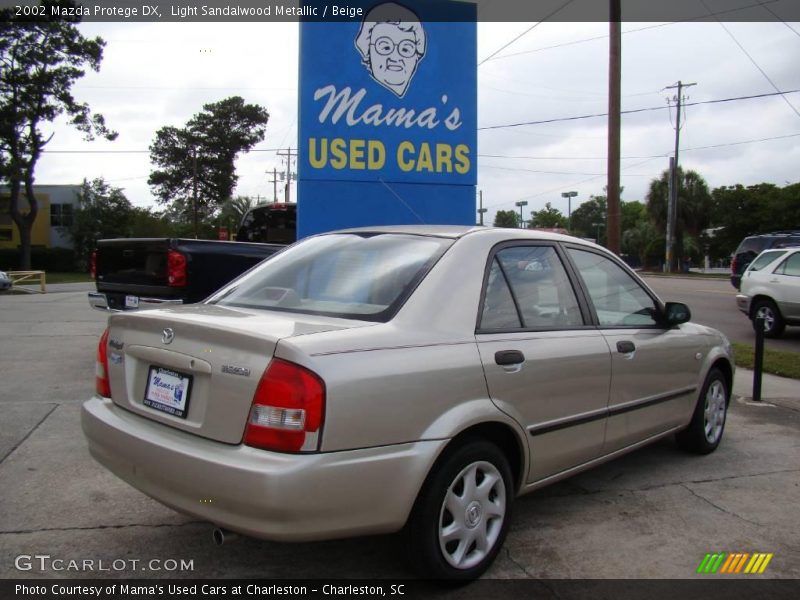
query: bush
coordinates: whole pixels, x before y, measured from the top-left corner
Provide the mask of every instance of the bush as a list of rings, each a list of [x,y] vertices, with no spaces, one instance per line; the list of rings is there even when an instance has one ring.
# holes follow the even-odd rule
[[[76,270],[76,258],[74,250],[63,248],[53,248],[33,247],[31,250],[31,266],[32,270],[36,270],[62,272],[70,272]],[[11,249],[0,249],[0,269],[7,270],[20,270],[21,260],[19,248],[13,248]]]

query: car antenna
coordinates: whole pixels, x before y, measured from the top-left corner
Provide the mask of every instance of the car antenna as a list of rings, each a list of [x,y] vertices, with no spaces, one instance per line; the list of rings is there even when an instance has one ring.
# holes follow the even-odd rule
[[[427,224],[423,218],[398,194],[381,178],[378,178],[381,184],[385,186],[389,191],[392,194],[423,224]]]

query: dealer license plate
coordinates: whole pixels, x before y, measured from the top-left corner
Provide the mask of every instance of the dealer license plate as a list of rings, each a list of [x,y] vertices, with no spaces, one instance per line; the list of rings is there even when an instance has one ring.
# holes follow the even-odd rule
[[[186,418],[192,381],[192,376],[175,371],[167,368],[150,366],[144,401],[144,405],[180,418]]]
[[[125,297],[125,308],[139,308],[139,296],[127,295]]]

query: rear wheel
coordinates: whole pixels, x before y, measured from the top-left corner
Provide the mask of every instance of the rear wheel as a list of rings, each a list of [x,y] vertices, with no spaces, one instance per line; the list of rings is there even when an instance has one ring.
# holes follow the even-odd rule
[[[707,454],[714,451],[720,443],[725,427],[729,397],[729,392],[726,379],[721,371],[715,368],[709,372],[703,387],[690,424],[687,428],[676,435],[677,443],[685,450],[699,454]]]
[[[772,300],[764,298],[756,301],[752,312],[753,318],[752,318],[754,329],[757,327],[757,318],[764,318],[764,333],[765,337],[773,338],[778,337],[782,334],[785,328],[785,323],[779,310]]]
[[[499,551],[507,532],[514,491],[511,472],[507,459],[495,445],[481,440],[475,440],[458,447],[443,458],[430,474],[418,498],[407,527],[410,561],[423,576],[438,579],[467,581],[478,577],[489,567]]]

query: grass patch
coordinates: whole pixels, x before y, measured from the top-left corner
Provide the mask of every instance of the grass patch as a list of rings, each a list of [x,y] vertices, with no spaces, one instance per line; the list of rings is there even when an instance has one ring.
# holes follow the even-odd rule
[[[796,379],[800,379],[800,353],[781,351],[765,348],[764,353],[763,369],[765,373]],[[738,342],[732,342],[735,357],[735,361],[737,366],[749,369],[754,369],[754,363],[755,353],[752,345]]]

